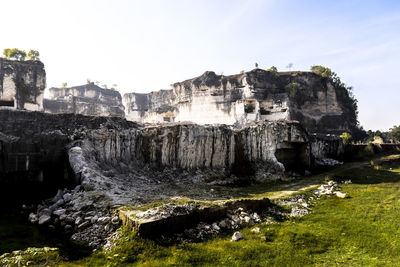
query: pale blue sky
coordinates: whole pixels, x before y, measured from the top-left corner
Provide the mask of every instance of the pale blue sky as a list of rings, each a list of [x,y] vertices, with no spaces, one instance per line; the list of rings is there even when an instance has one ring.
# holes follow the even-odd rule
[[[220,0],[177,0],[141,1],[117,0],[107,1],[1,0],[0,5],[0,22],[1,28],[0,49],[11,47],[39,50],[46,67],[48,87],[59,86],[64,82],[73,85],[85,84],[87,78],[111,85],[115,83],[122,94],[128,92],[144,92],[169,88],[169,84],[199,75],[208,70],[230,74],[252,69],[257,61],[262,69],[275,65],[280,70],[285,70],[288,63],[294,63],[293,69],[308,70],[311,65],[320,64],[329,67],[339,75],[346,84],[354,86],[354,92],[359,102],[359,119],[364,128],[385,130],[396,124],[400,124],[400,90],[399,86],[400,42],[400,1],[373,1],[345,0],[341,1],[291,0]]]

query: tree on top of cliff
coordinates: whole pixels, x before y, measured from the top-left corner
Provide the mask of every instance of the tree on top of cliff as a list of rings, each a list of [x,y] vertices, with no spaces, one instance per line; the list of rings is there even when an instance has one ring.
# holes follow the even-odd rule
[[[35,50],[31,50],[33,49],[29,50],[27,54],[28,60],[40,60],[39,58],[40,54],[39,51]]]
[[[311,71],[325,78],[331,78],[333,73],[330,68],[325,67],[320,65],[315,65],[311,67]]]
[[[9,49],[11,48],[7,48],[3,50],[3,54],[6,58],[11,59],[15,59],[20,61],[24,61],[27,55],[25,51],[17,49],[18,48]]]

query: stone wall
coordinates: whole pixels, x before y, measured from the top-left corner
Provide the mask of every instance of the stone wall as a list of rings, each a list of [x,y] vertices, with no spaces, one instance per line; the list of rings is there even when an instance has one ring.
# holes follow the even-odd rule
[[[49,94],[48,98],[44,100],[44,108],[45,112],[54,114],[69,113],[93,116],[111,116],[124,117],[125,115],[121,96],[119,92],[102,88],[92,83],[91,84],[67,88],[55,88],[53,87],[49,89]]]
[[[201,124],[219,123],[240,126],[259,120],[299,120],[309,132],[338,133],[351,130],[355,125],[354,112],[348,103],[349,96],[345,88],[337,88],[330,79],[324,78],[312,72],[274,72],[256,69],[249,72],[229,76],[217,75],[213,72],[207,72],[196,78],[173,84],[173,89],[154,92],[147,94],[140,94],[132,93],[124,95],[123,100],[126,109],[127,119],[142,122],[176,122],[189,121]]]
[[[17,61],[0,58],[0,109],[9,108],[13,108],[23,110],[43,110],[43,100],[44,90],[46,86],[46,75],[43,63],[39,61]]]

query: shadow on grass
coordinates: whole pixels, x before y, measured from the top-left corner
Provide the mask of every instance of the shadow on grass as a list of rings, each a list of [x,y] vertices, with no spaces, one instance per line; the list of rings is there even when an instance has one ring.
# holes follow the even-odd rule
[[[372,184],[387,183],[400,182],[400,174],[386,169],[382,169],[371,167],[366,167],[362,168],[356,168],[345,170],[334,175],[330,178],[338,182],[351,179],[352,183],[363,184]]]

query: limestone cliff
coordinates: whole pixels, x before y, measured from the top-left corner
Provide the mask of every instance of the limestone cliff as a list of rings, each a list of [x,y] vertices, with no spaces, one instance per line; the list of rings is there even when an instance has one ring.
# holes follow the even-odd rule
[[[284,171],[296,171],[301,172],[310,167],[311,156],[308,136],[298,122],[258,122],[241,129],[236,129],[223,125],[204,126],[186,123],[158,125],[134,129],[97,129],[89,131],[83,138],[70,144],[69,159],[72,168],[81,181],[86,190],[99,190],[105,193],[118,204],[127,203],[151,198],[156,199],[177,195],[188,196],[197,196],[199,190],[209,191],[212,184],[223,184],[235,181],[247,182],[255,180],[262,181],[268,181],[286,178]]]
[[[300,166],[306,169],[310,164],[308,142],[308,136],[297,122],[265,122],[261,121],[238,130],[222,125],[202,126],[194,124],[174,124],[149,126],[139,130],[134,129],[105,131],[101,130],[94,130],[87,134],[87,139],[93,148],[99,162],[115,165],[121,162],[128,164],[134,163],[140,165],[147,164],[159,168],[169,167],[187,169],[206,168],[226,170],[230,172],[243,167],[249,169],[251,164],[260,162],[264,163],[269,162],[281,171],[285,169],[283,165],[290,167],[291,159],[297,159]],[[293,154],[282,152],[293,150]],[[281,158],[279,153],[285,154]]]
[[[43,110],[43,100],[44,90],[46,86],[46,75],[43,63],[39,61],[21,61],[9,60],[4,58],[0,58],[0,108],[11,108],[31,110]]]
[[[147,94],[125,94],[123,99],[126,107],[127,119],[142,122],[169,122],[190,121],[202,124],[220,123],[234,125],[240,125],[259,120],[270,120],[291,119],[300,121],[309,132],[338,133],[345,131],[351,131],[357,124],[356,115],[346,88],[338,86],[329,78],[325,78],[311,72],[277,72],[255,69],[249,72],[227,76],[217,75],[213,72],[206,72],[201,76],[181,82],[175,83],[172,90],[164,90]]]
[[[45,112],[56,114],[65,113],[69,113],[96,116],[111,116],[124,117],[124,107],[122,104],[122,99],[119,92],[102,88],[92,83],[85,85],[66,88],[55,88],[53,87],[49,89],[49,96],[44,101],[44,108]]]

